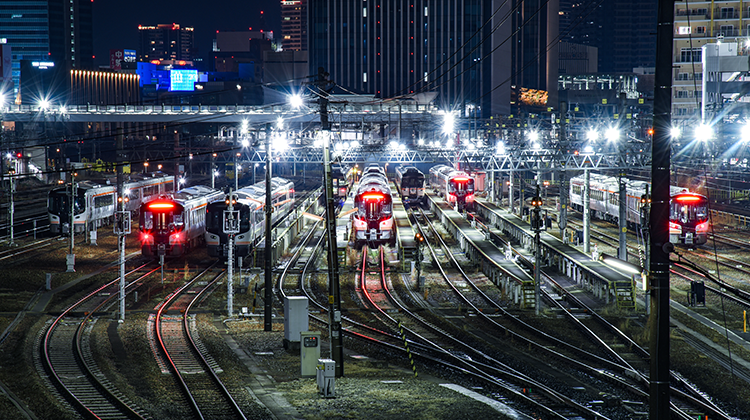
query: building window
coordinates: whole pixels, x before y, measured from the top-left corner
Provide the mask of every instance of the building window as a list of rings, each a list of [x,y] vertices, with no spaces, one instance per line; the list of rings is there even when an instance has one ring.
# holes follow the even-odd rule
[[[681,48],[680,62],[702,62],[702,53],[701,48]]]
[[[720,19],[732,19],[736,18],[733,7],[722,7],[720,13]]]
[[[720,34],[718,35],[729,36],[734,36],[734,26],[732,25],[721,25],[720,28]]]
[[[691,28],[688,26],[680,26],[682,27],[678,27],[678,34],[681,35],[687,35],[691,33]]]
[[[706,27],[704,26],[697,26],[696,29],[696,34],[705,34],[706,32]]]
[[[367,72],[363,73],[363,83],[367,83],[367,73],[365,73]]]

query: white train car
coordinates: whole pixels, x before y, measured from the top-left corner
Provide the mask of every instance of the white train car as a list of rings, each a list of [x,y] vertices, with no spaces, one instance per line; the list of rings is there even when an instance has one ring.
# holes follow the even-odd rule
[[[240,223],[240,232],[235,235],[235,257],[248,257],[255,246],[265,235],[265,221],[266,185],[263,181],[250,186],[242,188],[232,193],[236,198],[233,209],[239,211]],[[208,255],[214,257],[224,257],[228,255],[228,236],[223,229],[224,211],[228,209],[228,195],[219,200],[213,201],[207,207],[205,239]],[[271,181],[272,193],[272,205],[274,209],[272,216],[272,224],[276,222],[283,217],[293,208],[295,200],[294,182],[278,177],[273,177]]]
[[[89,228],[94,228],[109,224],[113,221],[118,199],[115,185],[86,180],[76,183],[76,198],[74,202],[74,209],[71,205],[71,189],[70,185],[56,187],[49,192],[47,206],[51,234],[69,233],[71,209],[74,213],[73,221],[75,232],[82,232]],[[174,176],[159,175],[151,177],[135,177],[123,184],[123,195],[126,201],[125,209],[131,211],[137,211],[142,203],[174,189]]]
[[[699,245],[707,242],[707,234],[709,229],[708,210],[708,202],[706,197],[676,186],[670,186],[670,242],[677,244],[692,244]],[[619,183],[617,177],[595,174],[591,174],[589,184],[590,191],[589,208],[591,216],[614,223],[619,223]],[[626,208],[627,226],[636,227],[640,226],[641,197],[646,194],[646,190],[650,183],[646,181],[637,181],[625,179],[626,187]],[[584,176],[577,176],[570,179],[570,205],[576,210],[583,212]]]

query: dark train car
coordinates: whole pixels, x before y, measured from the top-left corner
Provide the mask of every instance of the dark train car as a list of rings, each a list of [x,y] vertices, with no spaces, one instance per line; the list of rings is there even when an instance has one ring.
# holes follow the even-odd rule
[[[235,257],[247,257],[265,234],[265,223],[266,183],[262,182],[243,188],[231,193],[237,197],[232,209],[239,211],[240,223],[239,227],[240,232],[235,235]],[[228,196],[209,203],[206,209],[206,220],[205,239],[208,255],[214,257],[226,257],[228,253],[228,236],[224,231],[224,211],[228,209]],[[275,176],[271,181],[273,210],[272,217],[272,224],[276,222],[287,214],[294,204],[295,197],[294,182]]]
[[[426,207],[427,201],[425,194],[425,175],[415,167],[411,166],[398,166],[395,171],[395,176],[394,183],[406,207],[413,206],[417,206]]]
[[[139,229],[141,246],[143,255],[151,257],[155,255],[176,256],[182,255],[189,249],[196,246],[204,239],[206,214],[206,206],[211,202],[223,197],[223,193],[218,190],[204,186],[193,186],[178,191],[172,194],[166,194],[142,204],[140,208],[139,221]]]
[[[456,206],[459,212],[466,211],[473,211],[475,198],[474,179],[470,175],[465,172],[456,170],[449,166],[445,165],[438,165],[431,168],[429,172],[429,184],[445,201],[454,206]]]

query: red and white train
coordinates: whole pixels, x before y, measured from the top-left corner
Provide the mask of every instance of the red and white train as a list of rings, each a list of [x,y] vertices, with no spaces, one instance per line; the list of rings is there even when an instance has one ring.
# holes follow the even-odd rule
[[[396,237],[391,190],[388,181],[381,168],[374,168],[368,167],[361,179],[356,189],[354,199],[354,206],[356,210],[351,216],[355,250],[360,250],[365,245],[373,248],[385,244],[394,246],[396,242]]]
[[[210,202],[223,198],[223,193],[219,190],[204,186],[193,186],[178,191],[172,194],[166,194],[140,205],[139,229],[142,254],[149,257],[157,255],[174,256],[181,256],[190,248],[195,246],[204,239],[206,220],[206,207]]]
[[[473,177],[465,172],[457,170],[447,165],[438,165],[431,168],[429,172],[429,184],[445,201],[454,206],[456,206],[459,212],[468,211],[473,211],[475,203],[475,182]]]
[[[674,244],[701,245],[706,243],[709,228],[708,201],[706,197],[676,186],[670,186],[670,214],[669,219],[670,241]],[[592,216],[615,223],[619,223],[619,186],[617,178],[605,175],[591,174],[589,182],[590,193],[589,208]],[[646,187],[651,184],[647,181],[625,180],[626,186],[626,214],[628,226],[636,227],[640,226],[641,197],[646,194]],[[570,197],[571,207],[579,211],[583,211],[583,204],[584,176],[578,176],[570,179]]]

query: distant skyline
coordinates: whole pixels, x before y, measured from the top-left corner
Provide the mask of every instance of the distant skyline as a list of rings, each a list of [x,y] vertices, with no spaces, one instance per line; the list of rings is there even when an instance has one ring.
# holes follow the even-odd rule
[[[278,40],[281,36],[281,9],[279,0],[256,0],[247,2],[179,0],[131,0],[127,2],[116,0],[96,0],[93,5],[93,21],[95,66],[109,65],[109,49],[138,49],[138,25],[151,25],[175,23],[185,26],[195,28],[195,40],[198,51],[198,56],[206,60],[211,56],[212,41],[217,30],[247,30],[251,27],[255,29],[274,30],[274,38]],[[265,24],[261,27],[261,10]]]

